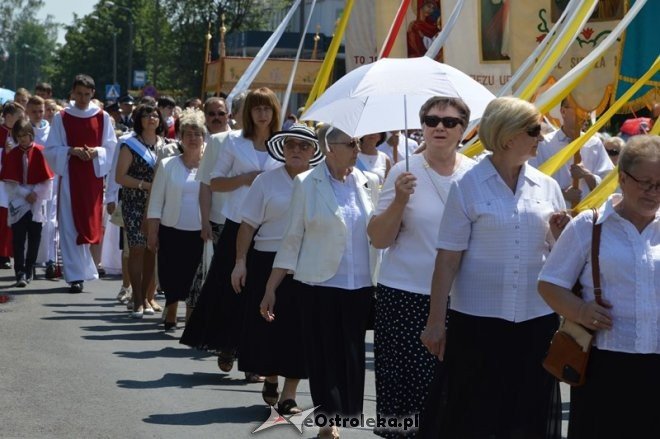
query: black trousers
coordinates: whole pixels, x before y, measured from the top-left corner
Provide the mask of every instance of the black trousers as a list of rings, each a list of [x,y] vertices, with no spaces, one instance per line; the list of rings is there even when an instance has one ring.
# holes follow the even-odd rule
[[[41,238],[42,223],[32,221],[32,212],[28,211],[19,221],[12,225],[14,261],[15,274],[24,273],[29,277],[31,277],[37,257]],[[27,240],[27,252],[24,248]]]

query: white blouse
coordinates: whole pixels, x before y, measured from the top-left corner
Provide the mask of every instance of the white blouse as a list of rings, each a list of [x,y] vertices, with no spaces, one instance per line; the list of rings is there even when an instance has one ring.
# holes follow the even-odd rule
[[[243,221],[255,228],[259,228],[254,238],[256,250],[267,252],[277,252],[287,225],[289,208],[293,192],[293,180],[283,166],[259,175],[253,183],[245,197],[242,208]]]
[[[514,194],[492,165],[491,159],[487,156],[466,173],[460,180],[453,182],[440,226],[437,248],[463,252],[460,268],[454,283],[450,304],[451,309],[471,315],[500,318],[514,322],[519,322],[549,314],[553,312],[537,292],[538,275],[549,252],[552,240],[549,224],[551,213],[565,209],[564,199],[556,181],[527,164],[523,164]]]
[[[211,179],[219,177],[232,177],[255,171],[265,171],[273,169],[283,165],[269,156],[265,158],[265,163],[261,164],[256,151],[251,140],[244,138],[241,131],[232,131],[227,134],[221,146],[216,163],[210,175]],[[242,186],[230,192],[229,192],[222,208],[222,215],[233,222],[240,223],[242,219],[241,209],[243,200],[248,191],[249,186]]]
[[[595,345],[601,349],[627,353],[660,354],[660,213],[656,213],[655,219],[640,233],[633,224],[619,216],[613,208],[623,197],[615,193],[601,209],[598,223],[602,223],[601,240],[599,251],[600,275],[603,297],[612,304],[613,325],[611,330],[600,330],[596,332]],[[591,258],[592,211],[586,211],[575,217],[563,231],[539,276],[540,280],[571,289],[578,277],[583,287],[583,296],[586,301],[594,300]]]
[[[382,185],[384,181],[387,168],[388,155],[380,151],[376,151],[377,155],[370,155],[362,153],[363,152],[358,153],[358,158],[357,167],[362,170],[372,172],[378,176],[380,184]]]
[[[431,280],[435,264],[436,248],[435,244],[451,183],[475,165],[473,159],[460,155],[461,162],[452,176],[441,176],[428,166],[423,154],[417,154],[409,157],[410,172],[417,176],[417,185],[404,210],[402,222],[399,232],[393,244],[384,250],[378,282],[389,287],[419,294],[430,294]],[[405,162],[400,162],[393,166],[384,183],[375,214],[380,215],[387,209],[394,199],[396,192],[394,184],[399,175],[405,172]]]
[[[183,172],[187,174],[184,183],[183,181],[181,196],[181,207],[177,224],[174,226],[176,229],[190,231],[197,231],[201,230],[201,214],[197,215],[193,213],[200,212],[199,197],[199,192],[200,182],[196,180],[197,169],[188,169],[179,159],[180,166],[184,167]]]

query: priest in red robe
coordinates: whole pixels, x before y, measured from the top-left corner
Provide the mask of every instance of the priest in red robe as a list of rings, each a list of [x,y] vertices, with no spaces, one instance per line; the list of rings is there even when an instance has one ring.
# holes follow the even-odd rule
[[[98,273],[90,251],[90,244],[99,244],[102,238],[102,230],[104,177],[110,170],[117,141],[109,115],[91,102],[95,92],[95,84],[93,79],[86,75],[77,75],[74,80],[71,93],[73,98],[72,104],[54,116],[46,146],[45,155],[50,166],[60,179],[58,200],[59,204],[58,220],[64,275],[65,280],[71,284],[70,293],[82,293],[84,281],[98,279]]]

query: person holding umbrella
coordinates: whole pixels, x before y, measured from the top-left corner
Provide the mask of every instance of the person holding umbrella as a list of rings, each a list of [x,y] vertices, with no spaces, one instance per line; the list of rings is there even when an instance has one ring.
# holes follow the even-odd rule
[[[451,185],[436,244],[438,249],[431,285],[431,304],[427,324],[421,336],[422,341],[432,354],[444,359],[448,377],[447,405],[443,413],[440,438],[490,437],[559,438],[561,434],[561,408],[558,382],[542,368],[542,361],[558,324],[557,316],[536,291],[537,278],[554,241],[568,221],[563,195],[557,181],[528,165],[527,160],[535,155],[541,136],[541,115],[534,105],[518,98],[502,97],[491,101],[484,112],[479,129],[479,137],[491,152]],[[450,289],[451,301],[447,311]]]
[[[458,145],[469,122],[470,110],[460,98],[432,97],[425,102],[419,112],[426,148],[423,153],[410,156],[408,172],[404,160],[395,164],[385,180],[378,205],[368,227],[368,234],[375,248],[385,249],[378,281],[374,334],[377,414],[384,417],[414,416],[422,411],[430,384],[440,364],[426,349],[419,338],[428,317],[430,301],[431,280],[436,249],[435,243],[451,182],[459,178],[476,163],[458,152]],[[402,437],[403,431],[376,429],[375,433],[383,437]]]
[[[365,337],[373,299],[375,278],[379,261],[379,252],[369,244],[367,233],[368,220],[377,202],[379,187],[377,175],[362,172],[355,166],[359,147],[359,141],[331,125],[324,125],[318,133],[321,149],[325,154],[326,160],[303,177],[297,176],[295,180],[288,224],[274,262],[260,307],[261,315],[270,322],[277,317],[276,291],[290,270],[298,284],[303,324],[303,341],[313,404],[328,416],[355,416],[362,413],[365,372]],[[337,426],[322,426],[319,438],[339,438]]]

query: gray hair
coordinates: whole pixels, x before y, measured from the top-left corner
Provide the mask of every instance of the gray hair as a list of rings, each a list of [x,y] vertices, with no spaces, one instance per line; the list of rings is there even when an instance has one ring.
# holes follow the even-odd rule
[[[231,112],[234,114],[239,114],[242,110],[242,106],[250,90],[245,90],[235,95],[237,96],[234,96],[231,102]]]
[[[656,135],[637,135],[632,137],[623,148],[620,156],[618,165],[620,170],[624,172],[629,172],[634,167],[641,162],[656,162],[660,161],[660,136]]]
[[[207,129],[205,123],[205,119],[204,112],[200,110],[192,107],[185,108],[179,118],[179,133],[182,138],[185,130],[192,130],[201,131],[205,134],[207,133]]]
[[[325,124],[319,124],[316,128],[317,135],[321,152],[321,153],[326,156],[330,149],[328,144],[337,141],[341,141],[342,135],[346,136],[347,134],[335,127],[331,125]]]

